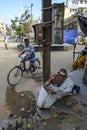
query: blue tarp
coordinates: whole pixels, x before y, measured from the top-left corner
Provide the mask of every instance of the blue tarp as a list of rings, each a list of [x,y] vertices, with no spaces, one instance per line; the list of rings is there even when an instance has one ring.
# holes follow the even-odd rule
[[[77,38],[77,30],[64,30],[63,42],[66,43],[70,44],[74,44]]]

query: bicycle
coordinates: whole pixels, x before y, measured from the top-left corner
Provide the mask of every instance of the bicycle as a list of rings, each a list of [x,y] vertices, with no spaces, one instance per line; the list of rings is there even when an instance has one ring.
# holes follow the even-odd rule
[[[32,66],[31,67],[29,63],[29,65],[27,69],[25,71],[24,68],[22,61],[23,60],[21,60],[19,65],[13,67],[9,72],[7,76],[7,80],[8,84],[14,86],[18,84],[22,78],[23,76],[23,72],[27,71],[25,72],[31,72],[32,76],[33,75],[37,74],[40,68],[40,62],[39,58],[36,57],[34,61],[33,62]],[[21,59],[24,59],[22,58],[24,57],[20,56]],[[30,63],[30,61],[28,62]]]

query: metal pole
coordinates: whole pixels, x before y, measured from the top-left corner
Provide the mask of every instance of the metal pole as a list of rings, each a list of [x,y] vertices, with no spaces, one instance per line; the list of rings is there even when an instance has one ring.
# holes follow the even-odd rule
[[[31,3],[31,20],[32,18],[32,11],[33,3]]]
[[[42,15],[43,29],[43,46],[42,44],[43,50],[43,78],[45,83],[48,79],[50,75],[50,56],[51,58],[50,54],[51,56],[50,50],[51,44],[51,40],[52,34],[51,36],[52,30],[51,32],[52,28],[52,24],[51,26],[52,23],[49,21],[52,21],[52,9],[50,8],[51,6],[51,0],[42,0]]]

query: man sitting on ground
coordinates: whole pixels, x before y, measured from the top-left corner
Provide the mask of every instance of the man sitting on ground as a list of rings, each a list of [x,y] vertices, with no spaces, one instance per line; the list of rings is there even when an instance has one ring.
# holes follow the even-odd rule
[[[86,50],[84,50],[86,49],[82,50],[82,53],[80,57],[78,58],[76,58],[78,59],[74,61],[72,65],[72,69],[75,70],[78,68],[80,69],[84,69],[86,58]]]
[[[54,104],[56,100],[61,98],[65,95],[68,95],[66,94],[71,92],[74,85],[74,84],[70,77],[67,76],[67,74],[66,69],[62,68],[61,67],[60,71],[50,77],[47,82],[46,81],[44,85],[42,85],[42,86],[39,90],[37,96],[38,94],[37,102],[36,100],[37,108],[41,109],[45,108],[49,108]]]

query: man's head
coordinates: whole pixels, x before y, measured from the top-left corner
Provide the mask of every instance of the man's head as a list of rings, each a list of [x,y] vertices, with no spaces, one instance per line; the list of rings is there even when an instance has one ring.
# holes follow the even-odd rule
[[[66,69],[62,68],[61,68],[59,72],[59,74],[63,76],[67,76],[67,72]]]
[[[30,39],[26,38],[24,40],[25,45],[27,46],[29,44],[29,40]]]
[[[57,74],[55,78],[56,82],[58,85],[59,86],[64,82],[67,77],[67,73],[66,69],[62,68],[61,68]]]

